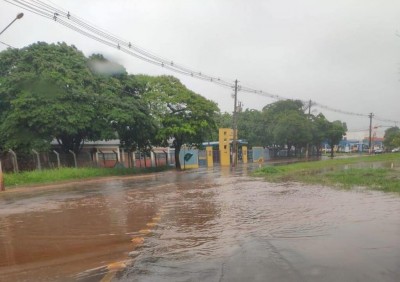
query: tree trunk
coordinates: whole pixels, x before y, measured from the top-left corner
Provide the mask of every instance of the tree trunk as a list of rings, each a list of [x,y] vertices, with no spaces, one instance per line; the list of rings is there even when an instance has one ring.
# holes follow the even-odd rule
[[[175,158],[175,163],[176,169],[182,170],[181,169],[181,165],[180,161],[179,156],[181,149],[181,148],[183,144],[183,139],[176,136],[175,135],[175,140],[173,142],[173,146],[175,150],[175,154],[174,152]]]
[[[180,170],[181,168],[181,166],[179,156],[181,148],[181,146],[175,146],[175,163],[176,169]]]

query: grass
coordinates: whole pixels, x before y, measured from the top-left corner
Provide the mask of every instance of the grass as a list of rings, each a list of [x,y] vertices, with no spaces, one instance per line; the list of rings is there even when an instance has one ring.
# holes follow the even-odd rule
[[[382,155],[334,159],[297,163],[279,166],[265,166],[253,172],[253,176],[265,177],[269,181],[275,182],[290,181],[295,181],[313,184],[318,184],[348,188],[357,186],[361,186],[373,189],[394,192],[400,192],[400,154],[382,154]],[[373,168],[371,164],[388,164],[388,167]],[[393,163],[393,169],[391,166]]]
[[[77,180],[94,178],[98,177],[115,176],[131,175],[148,173],[162,171],[168,169],[167,167],[147,168],[98,168],[89,168],[66,168],[37,171],[30,171],[18,173],[4,173],[4,183],[7,189],[10,188],[20,186],[36,184],[44,184],[72,180]]]

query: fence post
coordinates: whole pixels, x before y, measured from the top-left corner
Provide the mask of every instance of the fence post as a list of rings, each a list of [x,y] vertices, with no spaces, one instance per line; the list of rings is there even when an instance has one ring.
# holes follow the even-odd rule
[[[53,150],[53,151],[56,155],[57,159],[57,165],[59,169],[61,165],[60,163],[60,159],[59,154],[57,151]]]
[[[34,149],[32,149],[32,152],[36,155],[37,161],[37,169],[40,170],[41,170],[41,163],[39,153]]]
[[[120,153],[121,159],[121,163],[125,165],[125,152],[124,148],[121,148]]]
[[[156,166],[155,163],[155,155],[153,151],[150,151],[151,165],[151,167],[155,167]]]
[[[166,166],[169,166],[168,154],[164,149],[163,151],[165,155],[166,162]]]
[[[0,191],[5,191],[5,188],[3,176],[2,166],[1,159],[0,162]]]
[[[77,168],[77,162],[76,155],[73,151],[69,150],[69,151],[73,156],[74,160],[75,168]]]
[[[12,160],[13,165],[14,173],[18,173],[19,171],[18,165],[17,156],[15,152],[13,150],[9,149],[9,151],[13,156],[13,162]]]

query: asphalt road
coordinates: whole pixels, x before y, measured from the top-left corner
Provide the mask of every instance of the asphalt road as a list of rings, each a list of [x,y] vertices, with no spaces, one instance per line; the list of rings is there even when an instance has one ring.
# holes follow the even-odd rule
[[[139,178],[125,178],[89,183],[77,183],[57,188],[0,194],[0,281],[400,281],[400,195],[357,189],[349,191],[290,183],[273,184],[246,176],[252,166],[243,166],[233,171],[228,168],[201,169],[183,172],[172,171]]]

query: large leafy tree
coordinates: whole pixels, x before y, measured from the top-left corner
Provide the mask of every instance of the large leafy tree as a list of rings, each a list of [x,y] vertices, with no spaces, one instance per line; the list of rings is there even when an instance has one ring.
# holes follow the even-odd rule
[[[122,144],[125,148],[134,149],[149,146],[151,137],[155,135],[155,126],[146,104],[139,95],[145,91],[146,79],[137,79],[133,76],[128,75],[124,67],[108,60],[100,54],[95,54],[87,58],[73,46],[69,46],[64,43],[53,44],[37,43],[20,50],[10,50],[0,53],[0,70],[1,74],[0,83],[0,105],[2,121],[0,125],[0,143],[5,148],[12,148],[18,150],[28,150],[32,148],[45,150],[49,148],[51,140],[57,140],[65,151],[72,150],[78,153],[85,140],[94,140],[120,138]]]
[[[264,121],[263,113],[257,110],[253,110],[246,109],[246,110],[238,114],[238,135],[240,139],[246,139],[250,146],[263,146],[267,143],[266,136],[265,131],[266,133],[266,124]]]
[[[96,93],[102,93],[99,97],[100,100],[98,113],[100,118],[104,119],[109,125],[103,129],[102,136],[104,140],[116,134],[120,140],[122,148],[133,151],[139,149],[143,151],[150,150],[155,143],[156,130],[157,130],[154,120],[150,114],[147,103],[141,98],[143,93],[147,91],[151,77],[142,75],[136,76],[127,74],[124,67],[116,63],[109,61],[100,54],[95,54],[89,57],[89,67],[96,75]]]
[[[308,118],[302,113],[294,110],[291,110],[280,114],[277,117],[276,122],[273,126],[273,137],[276,143],[282,145],[286,145],[288,149],[288,156],[293,145],[297,149],[304,147],[310,141],[312,137],[311,132],[311,124]]]
[[[303,113],[303,103],[298,100],[281,100],[263,107],[263,114],[266,127],[265,132],[265,139],[268,145],[278,146],[282,147],[286,146],[290,152],[291,146],[301,147],[311,140],[311,127],[306,115]]]
[[[334,155],[334,146],[339,144],[345,134],[346,134],[347,130],[347,124],[342,122],[338,120],[330,123],[327,129],[326,134],[327,141],[329,145],[331,148],[331,156],[333,159]]]
[[[327,133],[331,126],[331,124],[325,117],[321,112],[320,114],[319,114],[315,116],[311,115],[312,127],[312,144],[316,147],[317,153],[318,155],[321,150],[321,145],[327,138]]]
[[[122,81],[123,87],[121,94],[122,103],[121,108],[130,107],[123,112],[128,115],[124,121],[118,124],[117,130],[122,146],[129,150],[134,150],[138,149],[144,151],[148,151],[155,145],[159,145],[159,140],[157,137],[158,126],[154,117],[151,113],[149,103],[142,97],[149,89],[152,78],[148,76],[142,75],[135,76],[133,75],[129,75]]]
[[[50,140],[54,138],[60,143],[65,150],[71,150],[78,152],[84,140],[98,140],[101,136],[101,132],[106,125],[106,121],[98,117],[99,94],[94,93],[95,79],[87,64],[87,60],[84,55],[73,46],[69,46],[64,43],[50,44],[40,42],[19,50],[9,50],[0,54],[1,68],[0,95],[3,121],[0,132],[5,147],[12,147],[16,149],[28,149],[42,143],[42,148],[48,146]]]
[[[172,140],[175,151],[175,158],[176,168],[180,169],[181,165],[179,159],[179,155],[181,148],[184,144],[191,145],[197,145],[210,135],[215,128],[215,117],[219,110],[215,103],[188,89],[177,79],[171,76],[161,76],[153,78],[149,85],[148,91],[144,96],[150,107],[152,115],[154,116],[159,127],[157,135],[159,139],[165,142]]]
[[[398,147],[400,147],[400,131],[399,127],[395,126],[396,127],[391,127],[385,130],[384,140],[384,144],[386,148],[391,149]]]

